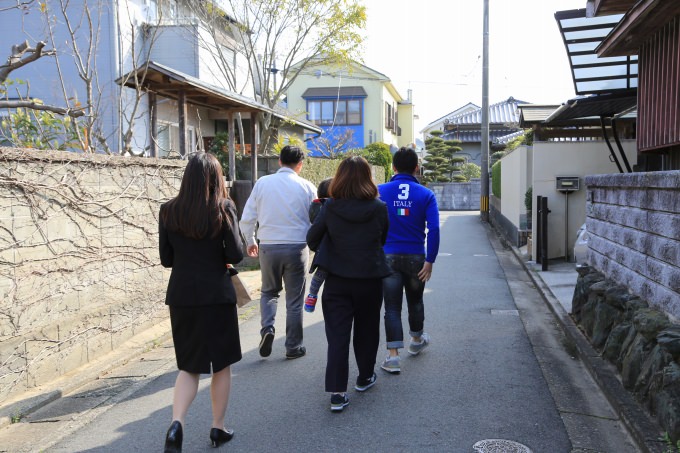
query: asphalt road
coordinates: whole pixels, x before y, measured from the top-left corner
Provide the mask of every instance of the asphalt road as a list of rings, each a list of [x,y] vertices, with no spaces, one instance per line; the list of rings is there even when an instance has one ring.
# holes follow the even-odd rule
[[[425,329],[432,336],[432,345],[417,357],[403,356],[401,375],[389,375],[378,368],[385,353],[383,341],[376,363],[377,384],[363,395],[352,390],[357,366],[350,359],[349,406],[341,413],[331,413],[324,383],[326,345],[322,312],[305,315],[305,339],[308,355],[298,360],[285,360],[282,333],[276,336],[272,355],[265,360],[258,355],[259,317],[256,313],[240,325],[244,359],[233,366],[233,386],[226,424],[235,430],[235,438],[221,449],[242,452],[306,452],[329,451],[375,452],[474,452],[473,444],[485,439],[503,439],[519,442],[536,453],[581,451],[636,452],[618,420],[564,344],[534,288],[529,285],[475,212],[442,212],[442,240],[432,279],[425,290],[426,316]],[[33,427],[33,432],[47,434],[46,440],[33,442],[26,448],[54,452],[139,452],[162,451],[165,432],[171,421],[172,389],[176,373],[171,346],[165,345],[152,352],[144,364],[131,364],[138,371],[119,371],[118,378],[137,379],[136,384],[91,410],[73,412],[69,423],[50,437],[48,423]],[[216,451],[209,444],[210,414],[209,377],[202,378],[199,393],[189,413],[184,432],[184,452]],[[285,310],[281,309],[276,332],[285,332]],[[40,436],[27,431],[21,435]]]

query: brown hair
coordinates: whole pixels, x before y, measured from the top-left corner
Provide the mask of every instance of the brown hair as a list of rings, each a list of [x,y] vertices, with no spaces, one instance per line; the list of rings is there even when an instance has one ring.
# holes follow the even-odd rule
[[[329,193],[332,198],[337,199],[374,199],[378,197],[378,190],[372,179],[371,169],[366,159],[360,156],[352,156],[344,159],[339,166],[329,188]]]
[[[230,224],[230,220],[225,207],[225,201],[229,199],[220,163],[214,155],[207,153],[202,152],[194,154],[190,157],[186,166],[178,195],[166,203],[164,208],[161,212],[161,220],[168,230],[179,233],[193,239],[202,239],[209,235],[213,238],[219,235],[224,224]]]

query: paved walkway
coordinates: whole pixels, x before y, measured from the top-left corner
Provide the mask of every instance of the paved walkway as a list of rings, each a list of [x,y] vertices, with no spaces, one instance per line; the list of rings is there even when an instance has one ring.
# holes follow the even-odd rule
[[[426,329],[433,337],[432,345],[417,357],[404,357],[401,375],[388,375],[377,367],[378,384],[363,395],[351,390],[357,368],[350,360],[350,406],[341,414],[330,413],[328,395],[322,390],[326,347],[321,309],[305,317],[305,342],[309,355],[294,361],[284,359],[283,335],[277,335],[271,358],[263,359],[258,355],[259,319],[255,302],[242,309],[241,337],[244,359],[233,367],[233,388],[227,422],[237,433],[225,449],[247,452],[354,451],[431,451],[474,452],[473,444],[486,439],[504,439],[528,446],[533,452],[638,452],[616,412],[608,403],[578,358],[530,277],[510,249],[503,247],[488,227],[480,222],[478,212],[443,212],[441,253],[426,291]],[[87,382],[83,386],[0,431],[0,451],[99,452],[160,451],[171,416],[172,389],[176,372],[171,343],[166,342]],[[210,451],[208,437],[210,422],[208,377],[204,377],[185,429],[185,452]],[[277,332],[285,331],[283,311],[277,320]],[[248,274],[256,286],[257,273]]]

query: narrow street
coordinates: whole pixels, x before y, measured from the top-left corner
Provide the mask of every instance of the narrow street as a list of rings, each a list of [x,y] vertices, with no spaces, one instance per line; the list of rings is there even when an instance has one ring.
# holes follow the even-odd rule
[[[492,231],[479,221],[479,212],[441,212],[442,241],[433,276],[426,289],[426,330],[432,337],[432,345],[417,357],[403,356],[401,375],[388,375],[378,367],[385,354],[382,343],[377,362],[378,384],[363,395],[353,390],[357,367],[350,361],[349,406],[341,413],[331,413],[323,385],[326,347],[321,309],[305,316],[305,343],[308,353],[303,359],[285,360],[283,342],[285,310],[280,309],[272,356],[264,360],[258,355],[259,317],[257,310],[249,309],[251,316],[240,325],[244,359],[233,367],[233,386],[227,422],[236,435],[222,450],[245,452],[305,452],[330,451],[377,452],[474,452],[473,444],[486,439],[503,439],[521,443],[534,452],[638,452],[616,415],[571,350],[540,295],[510,251],[503,248]],[[29,417],[32,423],[17,423],[0,430],[0,451],[97,452],[139,452],[162,451],[165,432],[171,421],[172,388],[176,374],[171,344],[151,350],[144,360],[136,359],[123,370],[108,376],[138,380],[125,391],[95,394],[102,402],[90,410],[69,412],[59,400]],[[210,422],[209,377],[203,377],[197,399],[191,407],[184,433],[184,452],[212,451],[208,437]],[[77,392],[81,399],[89,394],[84,390]]]

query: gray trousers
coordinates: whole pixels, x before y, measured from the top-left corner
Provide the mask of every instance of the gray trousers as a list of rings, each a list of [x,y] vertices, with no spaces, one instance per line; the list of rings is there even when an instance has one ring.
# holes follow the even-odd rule
[[[303,338],[302,315],[302,310],[305,293],[306,280],[309,252],[306,244],[259,244],[259,258],[261,270],[262,284],[260,304],[262,333],[267,329],[274,326],[280,292],[285,288],[286,304],[286,337],[285,346],[287,352],[294,351],[302,345]]]

